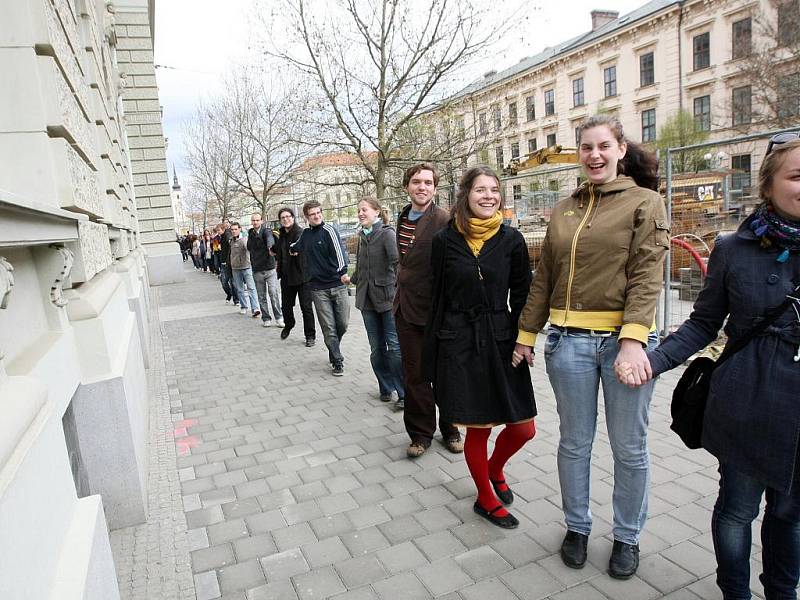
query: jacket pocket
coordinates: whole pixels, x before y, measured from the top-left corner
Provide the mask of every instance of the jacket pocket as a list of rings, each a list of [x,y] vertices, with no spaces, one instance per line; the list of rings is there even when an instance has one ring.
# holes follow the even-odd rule
[[[654,219],[654,225],[655,245],[667,248],[669,248],[670,242],[670,227],[666,220]]]
[[[441,329],[436,332],[436,337],[441,340],[452,340],[456,338],[456,331],[443,329]]]

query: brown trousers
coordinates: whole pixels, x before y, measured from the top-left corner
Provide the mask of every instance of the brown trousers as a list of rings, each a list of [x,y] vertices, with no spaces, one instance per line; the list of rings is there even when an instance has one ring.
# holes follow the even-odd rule
[[[427,447],[431,442],[436,429],[436,407],[432,388],[430,383],[424,380],[422,373],[422,354],[424,338],[424,327],[407,322],[403,317],[399,307],[394,317],[401,351],[404,376],[405,396],[404,423],[411,441],[421,443]],[[450,423],[443,421],[440,417],[438,426],[444,440],[460,437],[458,429]]]

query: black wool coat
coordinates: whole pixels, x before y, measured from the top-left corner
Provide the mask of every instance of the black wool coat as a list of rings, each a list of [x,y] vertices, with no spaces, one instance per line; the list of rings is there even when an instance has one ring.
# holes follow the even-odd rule
[[[504,225],[484,245],[476,258],[451,221],[449,226],[434,236],[432,249],[433,287],[433,302],[426,333],[426,370],[432,382],[436,401],[444,421],[465,425],[482,425],[519,422],[537,415],[529,368],[525,363],[514,369],[511,363],[517,332],[517,322],[526,300],[532,277],[526,244],[520,232]]]

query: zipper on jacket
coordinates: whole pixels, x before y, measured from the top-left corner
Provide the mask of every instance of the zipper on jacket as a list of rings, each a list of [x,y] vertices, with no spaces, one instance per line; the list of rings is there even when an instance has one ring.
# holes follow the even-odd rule
[[[481,281],[483,280],[482,272],[481,271],[480,264],[478,256],[475,257],[475,258],[478,276]]]
[[[579,224],[573,237],[570,253],[570,263],[566,294],[565,317],[565,323],[567,322],[571,304],[571,291],[574,278],[576,249],[579,235],[586,222],[591,214],[595,200],[594,195],[594,185],[590,183],[589,188],[590,197],[586,213]]]

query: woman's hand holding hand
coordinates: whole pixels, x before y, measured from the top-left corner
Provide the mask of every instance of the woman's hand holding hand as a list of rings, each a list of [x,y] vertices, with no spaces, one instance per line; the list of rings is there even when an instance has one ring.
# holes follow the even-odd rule
[[[637,387],[652,379],[652,371],[648,357],[642,345],[639,341],[625,338],[619,341],[620,349],[614,364],[615,372],[619,381],[624,384],[630,387]]]
[[[519,343],[516,343],[512,356],[512,366],[516,367],[524,360],[529,366],[533,366],[534,358],[533,348]]]
[[[349,285],[351,280],[350,281],[350,277],[346,274],[344,274],[341,276],[341,280],[342,284],[347,285]]]

